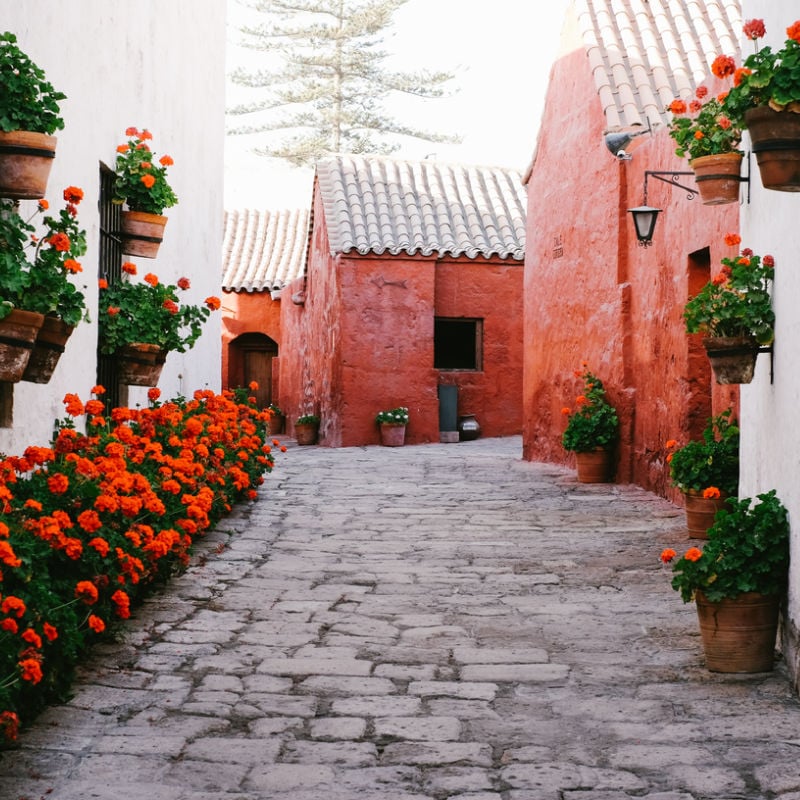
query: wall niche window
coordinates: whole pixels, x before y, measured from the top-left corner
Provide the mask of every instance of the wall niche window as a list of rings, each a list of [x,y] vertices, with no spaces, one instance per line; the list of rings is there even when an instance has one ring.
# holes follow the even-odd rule
[[[442,370],[468,370],[477,371],[482,370],[482,346],[483,320],[479,319],[453,318],[435,318],[434,323],[434,368]]]

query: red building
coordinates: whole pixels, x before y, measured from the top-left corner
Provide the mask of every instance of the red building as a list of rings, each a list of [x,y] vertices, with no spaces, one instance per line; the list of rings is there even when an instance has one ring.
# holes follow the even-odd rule
[[[457,386],[457,414],[475,414],[486,436],[518,435],[522,427],[522,288],[525,233],[525,195],[520,176],[510,170],[354,156],[337,156],[319,162],[314,184],[311,240],[305,275],[289,284],[282,294],[280,378],[280,400],[290,422],[300,414],[315,413],[321,417],[320,443],[329,446],[365,445],[380,441],[374,416],[381,410],[405,405],[411,411],[406,441],[413,443],[440,441],[440,385]]]
[[[553,66],[536,153],[526,179],[529,197],[524,292],[524,458],[571,464],[560,442],[565,423],[560,409],[573,403],[580,382],[574,374],[584,360],[605,385],[622,421],[616,478],[677,499],[668,482],[663,442],[698,437],[708,417],[737,402],[737,388],[716,386],[699,338],[686,336],[681,316],[686,300],[716,273],[721,257],[734,254],[722,243],[725,232],[738,230],[738,205],[707,206],[646,171],[689,171],[688,163],[675,156],[665,108],[674,97],[689,98],[705,78],[711,61],[719,52],[737,56],[741,17],[737,0],[691,5],[674,0],[654,5],[614,3],[610,0],[586,0],[576,4],[565,28],[563,54]],[[646,179],[649,205],[661,209],[651,247],[639,247],[628,209],[642,205]],[[693,189],[693,176],[680,175],[675,179]]]

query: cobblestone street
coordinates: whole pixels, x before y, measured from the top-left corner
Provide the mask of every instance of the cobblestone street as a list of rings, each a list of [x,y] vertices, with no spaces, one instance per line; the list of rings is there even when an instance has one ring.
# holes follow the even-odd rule
[[[663,547],[686,547],[684,511],[634,486],[577,484],[573,470],[522,461],[520,437],[449,444],[333,449],[289,446],[254,505],[240,507],[203,541],[190,569],[136,611],[123,641],[98,648],[80,674],[71,703],[47,710],[0,759],[0,799],[7,800],[490,800],[800,800],[800,706],[780,661],[774,673],[749,676],[712,674],[704,668],[694,605],[683,605],[658,557]]]

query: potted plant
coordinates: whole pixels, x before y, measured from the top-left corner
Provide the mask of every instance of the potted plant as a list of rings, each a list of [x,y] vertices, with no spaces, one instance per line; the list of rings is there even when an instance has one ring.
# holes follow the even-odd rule
[[[212,311],[219,309],[221,300],[213,296],[206,298],[203,305],[180,304],[178,292],[190,289],[190,281],[185,277],[178,280],[177,286],[161,283],[156,275],[148,272],[141,281],[130,280],[138,272],[134,263],[126,262],[121,266],[126,277],[112,284],[103,279],[99,283],[100,292],[99,309],[99,349],[101,353],[115,356],[119,362],[121,382],[133,385],[155,386],[168,353],[172,351],[183,352],[191,348],[202,333],[202,326]]]
[[[295,433],[295,437],[298,445],[313,445],[317,443],[320,420],[319,416],[314,414],[305,414],[298,417],[294,425]]]
[[[702,434],[702,440],[689,441],[680,448],[675,440],[665,442],[668,453],[666,457],[672,484],[681,490],[684,495],[688,531],[691,538],[706,538],[708,529],[713,523],[716,512],[723,506],[727,498],[737,494],[739,475],[739,428],[732,416],[732,409],[727,410],[710,418]]]
[[[78,260],[86,251],[85,231],[77,223],[77,206],[83,198],[83,191],[71,185],[62,192],[65,204],[57,216],[44,214],[50,206],[43,198],[29,219],[23,220],[15,203],[9,200],[0,200],[0,319],[0,324],[15,325],[22,314],[41,314],[42,318],[33,340],[34,348],[27,344],[21,361],[10,355],[15,346],[6,332],[2,346],[2,379],[13,382],[21,379],[39,383],[48,382],[70,335],[77,324],[88,317],[84,295],[69,278],[83,270]],[[42,214],[41,226],[37,229],[32,221]],[[9,367],[17,377],[8,376]]]
[[[721,259],[722,267],[718,274],[702,288],[698,294],[687,302],[683,315],[687,332],[704,334],[703,344],[710,359],[717,383],[722,384],[751,383],[753,377],[756,358],[760,347],[773,341],[775,319],[770,292],[774,271],[774,258],[768,254],[761,258],[748,248],[742,250],[738,257]],[[738,246],[742,241],[738,234],[730,233],[725,236],[727,246]]]
[[[684,602],[696,601],[707,669],[721,672],[758,672],[772,670],[779,607],[788,579],[789,551],[789,527],[787,511],[777,497],[774,489],[751,499],[729,500],[726,507],[718,512],[703,549],[691,547],[676,561],[677,553],[669,547],[661,553],[663,563],[673,563],[672,587],[679,592]]]
[[[404,443],[406,427],[409,420],[409,413],[407,407],[398,407],[380,412],[376,415],[376,422],[379,427],[381,440],[381,444],[385,446],[402,446]]]
[[[786,29],[787,38],[783,48],[774,51],[768,45],[760,49],[756,43],[767,33],[762,19],[751,19],[744,23],[744,36],[754,42],[754,53],[748,56],[741,67],[730,66],[735,82],[724,102],[724,111],[733,117],[742,119],[744,127],[748,130],[764,187],[781,191],[800,191],[800,93],[800,19]]]
[[[270,435],[283,434],[285,427],[285,414],[276,403],[272,403],[268,406],[268,410],[270,413],[270,418],[268,424]]]
[[[149,143],[153,136],[146,128],[140,131],[133,126],[126,129],[128,141],[118,146],[115,167],[114,202],[127,205],[122,213],[121,232],[123,252],[129,255],[151,258],[155,258],[161,243],[167,219],[163,214],[164,210],[177,204],[178,198],[167,180],[167,168],[174,163],[170,155],[162,155],[157,161]]]
[[[562,413],[568,417],[567,426],[562,436],[562,445],[566,450],[575,452],[578,480],[584,483],[605,482],[609,478],[612,449],[618,438],[619,422],[615,409],[607,401],[604,387],[600,379],[590,372],[584,363],[583,370],[574,373],[583,380],[583,391],[577,396],[574,410],[568,407],[562,408]]]
[[[59,112],[59,103],[67,96],[55,90],[41,69],[18,47],[16,35],[7,31],[0,35],[0,148],[0,197],[19,199],[38,199],[44,197],[57,142],[53,134],[65,126]]]
[[[694,98],[688,103],[681,99],[674,99],[666,109],[673,114],[669,127],[669,134],[677,142],[676,155],[689,160],[689,166],[694,170],[699,192],[703,203],[707,205],[725,204],[738,201],[740,179],[739,175],[743,153],[738,149],[741,139],[741,123],[732,119],[723,109],[724,94],[708,97],[708,87],[702,85],[697,88]],[[717,75],[727,67],[719,58],[712,65],[712,72]]]

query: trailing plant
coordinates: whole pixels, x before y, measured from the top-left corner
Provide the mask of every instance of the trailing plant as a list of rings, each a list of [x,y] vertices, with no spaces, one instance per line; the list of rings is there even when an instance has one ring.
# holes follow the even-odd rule
[[[735,495],[738,489],[739,473],[739,449],[740,431],[736,420],[732,418],[732,409],[727,410],[710,418],[702,434],[702,440],[689,441],[680,448],[675,440],[666,441],[668,453],[666,459],[669,466],[671,483],[683,491],[702,491],[715,489],[728,495]]]
[[[779,595],[785,591],[788,577],[789,555],[789,524],[787,511],[776,495],[775,489],[757,496],[757,503],[751,497],[738,500],[729,499],[725,508],[718,511],[704,548],[691,547],[676,561],[677,553],[669,547],[661,553],[662,563],[673,564],[672,588],[679,592],[684,603],[694,600],[697,592],[702,592],[710,602],[715,602],[747,592],[754,592],[766,595]]]
[[[616,442],[618,436],[619,422],[615,409],[607,402],[605,390],[601,381],[587,369],[585,363],[582,371],[575,372],[576,376],[582,378],[584,384],[582,393],[577,396],[574,410],[568,407],[562,408],[562,413],[568,417],[567,427],[562,436],[562,444],[566,450],[578,452],[587,452],[600,448],[608,448]]]

